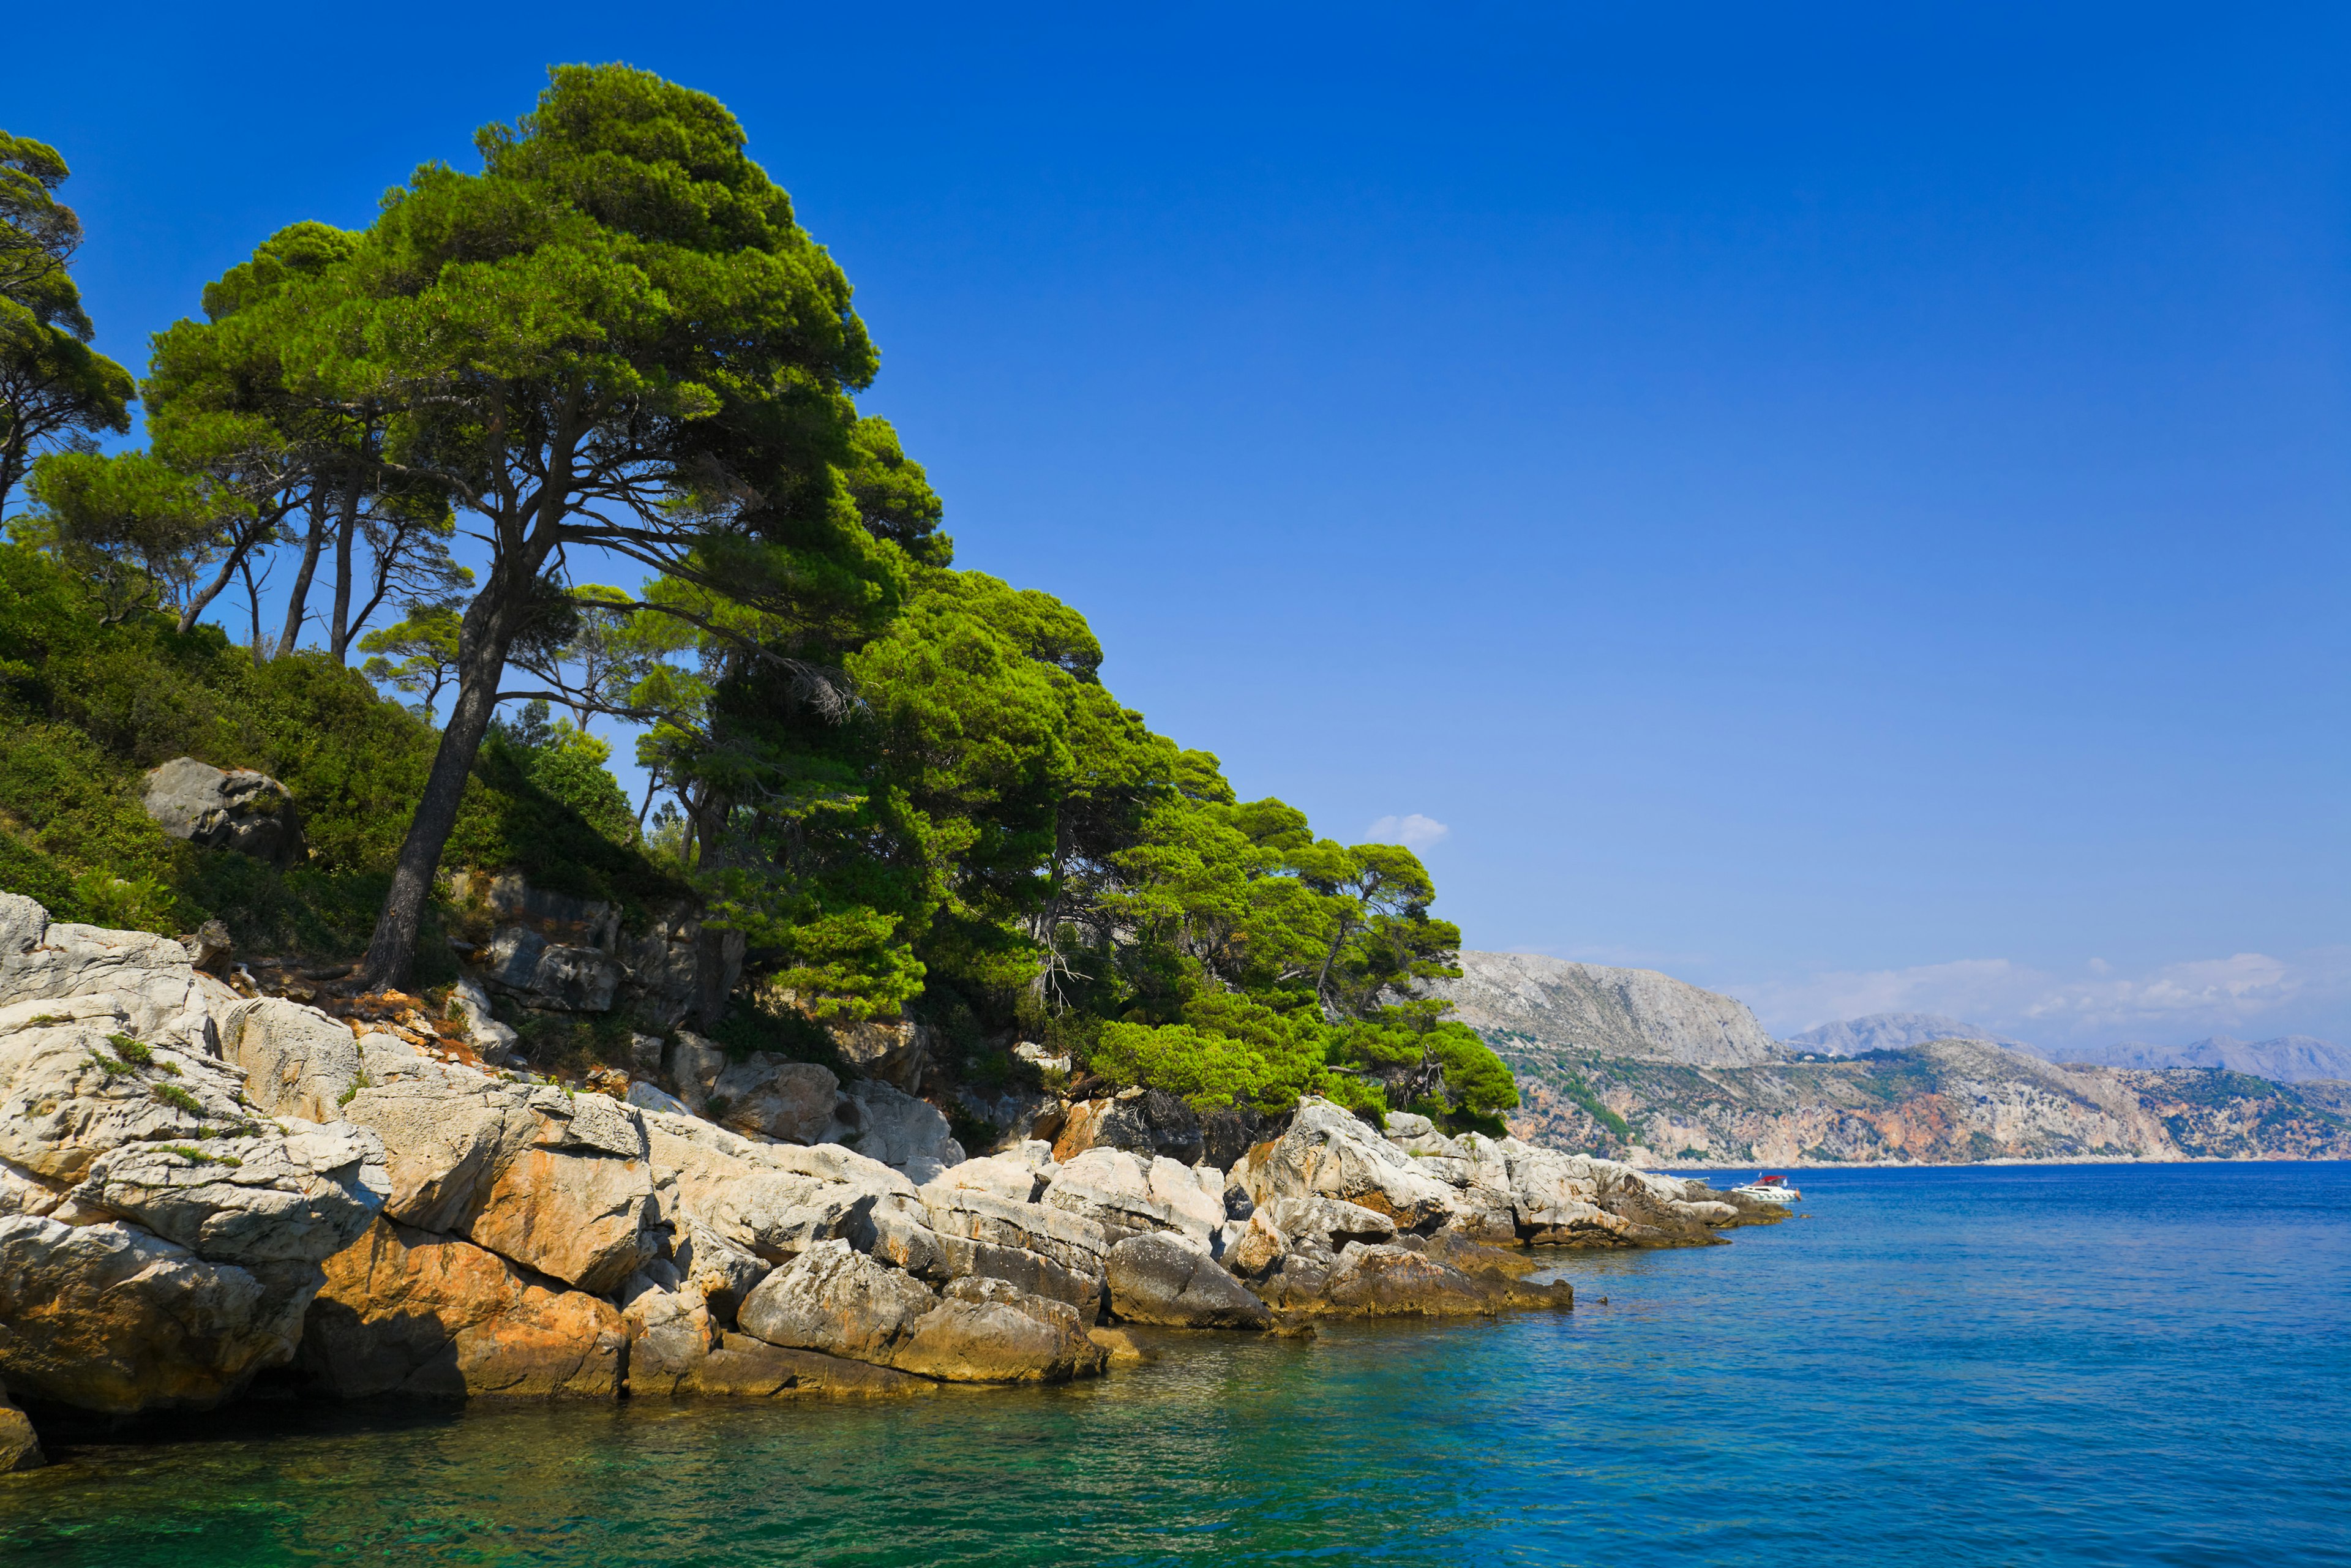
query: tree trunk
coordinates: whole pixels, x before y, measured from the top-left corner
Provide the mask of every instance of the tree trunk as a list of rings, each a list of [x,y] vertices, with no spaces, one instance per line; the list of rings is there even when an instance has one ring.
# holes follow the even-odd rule
[[[335,599],[329,631],[330,654],[340,663],[347,664],[350,640],[348,621],[352,588],[352,553],[360,498],[360,484],[355,477],[350,484],[337,525]],[[498,648],[501,674],[505,644],[502,640]]]
[[[285,627],[275,656],[288,656],[298,644],[305,615],[307,597],[322,549],[327,528],[326,510],[329,495],[323,484],[313,485],[309,525],[297,575],[291,586]]]
[[[4,515],[8,497],[25,478],[29,466],[26,459],[27,441],[19,424],[11,429],[5,442],[0,442],[0,515]]]
[[[251,642],[251,655],[257,669],[266,662],[259,613],[258,586],[254,578],[249,553],[240,567],[248,600]]]
[[[531,572],[503,576],[495,568],[490,581],[468,612],[460,638],[457,696],[395,866],[392,883],[360,968],[365,987],[371,991],[406,986],[423,917],[445,842],[455,823],[466,781],[496,708],[507,649],[513,636],[513,607],[526,601],[517,583],[528,586]]]
[[[256,519],[238,534],[219,570],[206,587],[193,595],[178,619],[177,629],[182,634],[191,630],[204,612],[228,586],[257,541],[267,533],[270,524]]]

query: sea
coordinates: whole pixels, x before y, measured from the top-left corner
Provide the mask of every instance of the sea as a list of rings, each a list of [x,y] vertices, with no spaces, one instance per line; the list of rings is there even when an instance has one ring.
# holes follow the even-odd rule
[[[1336,1325],[1306,1341],[1230,1334],[1176,1335],[1159,1362],[1074,1387],[957,1392],[917,1403],[261,1406],[61,1443],[53,1468],[0,1481],[0,1563],[141,1565],[324,1563],[745,1565],[1364,1563],[1664,1565],[2351,1564],[2351,1166],[2335,1163],[1807,1170],[1796,1218],[1710,1249],[1547,1256],[1578,1288],[1576,1309],[1489,1321]]]

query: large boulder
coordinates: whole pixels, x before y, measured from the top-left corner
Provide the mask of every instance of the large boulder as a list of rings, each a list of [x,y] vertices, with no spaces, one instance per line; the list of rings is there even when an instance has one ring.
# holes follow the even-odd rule
[[[620,935],[613,949],[628,967],[623,989],[638,1019],[655,1030],[669,1030],[684,1021],[710,1022],[721,1016],[739,977],[747,948],[742,930],[707,927],[684,905],[656,913],[642,932]]]
[[[421,1228],[461,1235],[523,1266],[596,1295],[612,1291],[661,1248],[653,1166],[641,1112],[602,1095],[502,1082],[463,1068],[444,1068],[411,1054],[415,1071],[358,1090],[343,1111],[350,1121],[377,1132],[389,1154],[392,1218]]]
[[[1156,1089],[1123,1091],[1115,1097],[1081,1102],[1071,1106],[1054,1139],[1054,1157],[1063,1163],[1092,1148],[1122,1148],[1147,1161],[1155,1156],[1167,1157],[1187,1166],[1200,1162],[1206,1146],[1201,1118],[1181,1098]]]
[[[1188,1167],[1166,1157],[1153,1157],[1147,1163],[1123,1149],[1092,1148],[1064,1163],[1044,1197],[1044,1204],[1092,1218],[1114,1237],[1146,1230],[1166,1230],[1185,1235],[1204,1248],[1210,1247],[1227,1221],[1220,1175],[1205,1167]]]
[[[1107,1361],[1107,1352],[1086,1333],[1090,1321],[1075,1306],[1040,1296],[997,1279],[969,1276],[947,1285],[937,1306],[919,1320],[891,1358],[898,1369],[946,1382],[969,1383],[1064,1382],[1079,1376],[1100,1375]]]
[[[1383,1213],[1342,1200],[1311,1196],[1278,1197],[1255,1213],[1284,1235],[1296,1238],[1315,1237],[1335,1251],[1354,1241],[1376,1245],[1394,1241],[1398,1230],[1394,1220]]]
[[[698,1372],[719,1344],[725,1329],[701,1290],[669,1260],[654,1259],[624,1284],[618,1297],[622,1327],[628,1340],[627,1375],[631,1393],[678,1393]]]
[[[279,865],[289,863],[300,851],[299,826],[291,793],[281,782],[252,769],[221,769],[186,756],[164,763],[145,775],[141,805],[167,835],[206,848],[227,849]]]
[[[120,1217],[216,1262],[314,1264],[340,1250],[367,1228],[382,1204],[388,1186],[380,1142],[369,1132],[344,1124],[324,1126],[291,1119],[240,1137],[214,1137],[198,1144],[132,1143],[101,1152],[65,1198],[73,1210]]]
[[[148,934],[51,921],[40,904],[17,894],[0,893],[0,1032],[13,1029],[37,1016],[114,1016],[124,1031],[150,1041],[167,1035],[187,1048],[209,1053],[217,1037],[210,1010],[239,999],[222,982],[193,970],[186,948],[174,940]],[[91,1003],[88,1011],[73,1004],[81,999]]]
[[[1008,1152],[965,1160],[954,1165],[922,1185],[926,1202],[933,1192],[972,1191],[982,1192],[1015,1204],[1026,1205],[1036,1201],[1060,1169],[1049,1160],[1030,1158],[1026,1150],[1045,1151],[1048,1145],[1029,1144]]]
[[[728,1065],[716,1074],[706,1094],[706,1109],[712,1118],[739,1130],[786,1142],[807,1144],[819,1141],[832,1124],[840,1083],[832,1072],[820,1065],[790,1061],[769,1052],[752,1052],[743,1061]]]
[[[1353,1114],[1325,1100],[1302,1099],[1287,1130],[1277,1139],[1252,1148],[1235,1171],[1253,1202],[1261,1206],[1280,1197],[1315,1196],[1337,1198],[1384,1214],[1404,1229],[1426,1230],[1444,1223],[1453,1213],[1453,1188],[1416,1167],[1416,1162]]]
[[[51,921],[32,901],[0,894],[0,1372],[34,1397],[110,1413],[209,1406],[235,1396],[257,1372],[291,1356],[304,1310],[323,1279],[319,1264],[365,1230],[383,1204],[389,1185],[381,1143],[363,1129],[262,1116],[238,1068],[220,1060],[214,1009],[225,1015],[239,999],[209,977],[193,973],[179,943]]]
[[[528,1270],[465,1240],[381,1220],[350,1248],[328,1261],[326,1286],[310,1305],[301,1343],[300,1369],[308,1384],[321,1392],[345,1397],[388,1395],[457,1397],[479,1396],[615,1397],[621,1390],[626,1330],[612,1304]]]
[[[5,1386],[0,1386],[0,1475],[38,1468],[46,1462],[37,1434],[28,1417],[9,1400]]]
[[[618,904],[570,895],[532,885],[520,871],[459,873],[450,881],[450,894],[493,930],[483,954],[497,986],[531,1006],[565,1010],[601,1011],[623,1006],[656,1031],[716,1018],[739,976],[746,943],[741,931],[708,929],[684,904],[654,910],[641,928],[624,929]]]
[[[743,1332],[773,1345],[871,1363],[946,1382],[1054,1382],[1101,1370],[1105,1357],[1085,1334],[1086,1320],[1079,1308],[983,1275],[955,1279],[940,1292],[840,1239],[818,1244],[761,1282],[741,1309]]]
[[[1447,1262],[1399,1246],[1354,1244],[1345,1249],[1326,1285],[1319,1312],[1368,1316],[1447,1316],[1489,1314],[1498,1309],[1497,1292]]]
[[[1164,1232],[1132,1236],[1113,1246],[1107,1258],[1107,1279],[1112,1311],[1118,1318],[1130,1322],[1190,1328],[1261,1329],[1270,1326],[1272,1317],[1267,1306],[1204,1250]]]
[[[1655,1247],[1708,1244],[1719,1241],[1712,1228],[1728,1218],[1691,1204],[1679,1179],[1652,1176],[1618,1162],[1538,1148],[1511,1138],[1498,1145],[1505,1156],[1519,1236],[1532,1244],[1594,1247]]]
[[[1075,1214],[983,1191],[935,1182],[922,1189],[922,1216],[927,1228],[923,1237],[931,1268],[945,1278],[981,1277],[999,1280],[1029,1292],[1070,1303],[1091,1320],[1102,1298],[1109,1239],[1099,1224]],[[887,1218],[877,1205],[876,1218]]]
[[[208,1408],[235,1396],[262,1370],[288,1361],[300,1337],[304,1312],[321,1281],[317,1263],[225,1264],[121,1220],[71,1224],[20,1212],[0,1219],[0,1369],[18,1394],[87,1410],[125,1415],[151,1409]]]
[[[680,1029],[671,1037],[666,1052],[665,1073],[678,1098],[697,1116],[704,1114],[717,1078],[728,1066],[726,1051],[715,1042],[693,1031]]]
[[[923,1072],[929,1061],[933,1030],[928,1027],[903,1019],[831,1025],[828,1030],[843,1061],[860,1077],[879,1081],[910,1094],[919,1089]]]
[[[737,1317],[743,1331],[772,1345],[812,1350],[853,1360],[888,1364],[912,1333],[915,1323],[937,1305],[937,1295],[918,1281],[837,1239],[811,1245],[790,1264],[768,1275],[744,1303]]]
[[[804,1349],[776,1346],[750,1335],[727,1332],[691,1280],[658,1261],[631,1281],[622,1295],[622,1321],[630,1337],[627,1385],[632,1398],[705,1396],[766,1397],[804,1395],[871,1396],[935,1391],[937,1384],[893,1370]]]
[[[902,1172],[918,1186],[965,1160],[965,1151],[953,1136],[947,1118],[933,1105],[887,1083],[859,1079],[849,1084],[835,1102],[833,1116],[820,1140],[854,1147],[860,1154]]]
[[[485,956],[482,978],[488,987],[515,997],[526,1006],[552,1011],[602,1012],[611,1009],[626,973],[623,966],[614,956],[592,948],[551,942],[529,926],[500,926],[495,933]]]

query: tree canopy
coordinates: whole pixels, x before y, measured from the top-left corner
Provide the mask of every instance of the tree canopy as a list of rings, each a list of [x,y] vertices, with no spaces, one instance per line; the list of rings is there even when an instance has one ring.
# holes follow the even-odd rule
[[[231,580],[274,549],[298,561],[283,633],[267,639],[253,607],[255,658],[337,670],[361,653],[415,758],[396,852],[368,862],[389,879],[363,964],[378,985],[407,976],[444,857],[497,857],[536,831],[512,804],[486,830],[481,791],[545,810],[700,899],[708,918],[746,936],[746,1008],[822,1024],[917,1015],[954,1042],[949,1071],[1004,1071],[1013,1040],[1045,1040],[1112,1081],[1169,1089],[1201,1108],[1280,1111],[1311,1092],[1373,1113],[1406,1105],[1481,1126],[1517,1101],[1508,1068],[1423,988],[1457,970],[1458,928],[1431,914],[1436,884],[1409,848],[1327,839],[1281,800],[1241,800],[1216,757],[1156,733],[1102,683],[1103,650],[1081,614],[1049,595],[955,567],[941,501],[889,423],[857,407],[880,362],[840,265],[804,230],[717,100],[626,66],[558,66],[531,113],[478,132],[479,172],[421,166],[361,231],[296,223],[204,290],[203,314],[157,334],[144,396],[152,440],[146,452],[50,451],[34,468],[23,538],[81,577],[99,621],[129,635],[160,616],[181,639]],[[0,281],[44,331],[89,334],[61,270],[78,232],[50,195],[65,166],[39,144],[7,141]],[[651,787],[632,810],[594,720],[631,724]],[[586,580],[618,567],[642,574],[635,590]],[[323,651],[297,653],[310,621],[324,621]],[[472,538],[479,572],[457,567],[451,542]],[[329,605],[305,609],[323,571]]]
[[[95,331],[68,267],[82,239],[79,220],[55,194],[70,172],[63,157],[47,144],[0,131],[0,516],[42,450],[85,452],[98,433],[126,434],[134,387],[129,371],[88,346]]]

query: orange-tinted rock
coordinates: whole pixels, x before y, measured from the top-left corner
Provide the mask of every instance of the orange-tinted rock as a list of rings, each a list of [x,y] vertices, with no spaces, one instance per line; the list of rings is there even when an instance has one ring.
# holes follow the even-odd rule
[[[304,1377],[323,1391],[347,1397],[388,1394],[458,1397],[477,1396],[614,1397],[620,1391],[625,1335],[618,1312],[609,1303],[521,1269],[470,1242],[380,1220],[371,1231],[326,1263],[327,1284],[310,1306],[298,1358]]]

